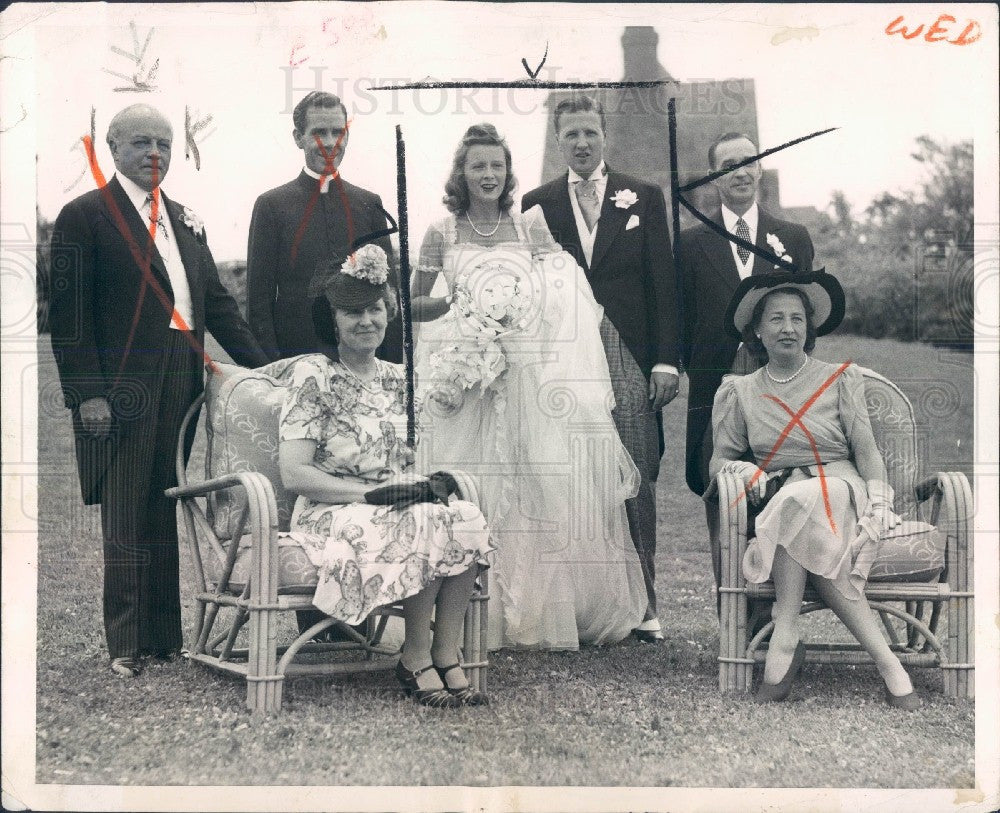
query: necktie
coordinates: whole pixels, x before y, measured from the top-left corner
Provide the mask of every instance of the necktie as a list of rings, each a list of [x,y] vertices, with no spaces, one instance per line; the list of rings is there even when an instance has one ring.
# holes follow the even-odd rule
[[[161,198],[158,206],[154,239],[155,244],[160,254],[165,263],[169,255],[169,238],[166,229],[164,214],[163,203]],[[148,195],[143,208],[144,218],[144,223],[148,229],[150,225],[152,217],[152,195]]]
[[[736,226],[736,235],[742,239],[748,242],[750,241],[750,232],[747,224],[741,216],[737,221]],[[738,255],[742,264],[745,266],[750,255],[750,250],[738,244],[737,249]]]
[[[593,232],[595,225],[599,218],[600,212],[600,202],[598,198],[595,180],[584,180],[576,182],[576,196],[587,227],[589,232]]]

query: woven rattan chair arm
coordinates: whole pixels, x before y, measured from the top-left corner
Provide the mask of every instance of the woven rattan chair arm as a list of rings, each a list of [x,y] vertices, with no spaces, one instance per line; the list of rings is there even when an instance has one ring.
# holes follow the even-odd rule
[[[182,487],[187,486],[187,481],[184,438],[186,437],[191,420],[196,422],[205,398],[203,392],[192,403],[186,413],[179,431],[179,439],[175,459],[175,467],[178,484]]]
[[[724,528],[726,524],[736,525],[742,523],[745,528],[747,511],[747,501],[742,478],[733,472],[720,472],[712,483],[710,489],[715,488],[718,493],[717,497],[720,501],[720,517],[725,517]],[[728,502],[725,506],[721,504],[724,496]],[[706,495],[710,492],[706,491]]]
[[[267,478],[256,472],[238,472],[223,475],[193,484],[174,487],[166,490],[165,494],[169,497],[178,499],[205,496],[213,492],[239,486],[249,489],[250,483],[255,483],[259,480],[266,484],[266,488],[271,490],[273,495],[273,488]]]

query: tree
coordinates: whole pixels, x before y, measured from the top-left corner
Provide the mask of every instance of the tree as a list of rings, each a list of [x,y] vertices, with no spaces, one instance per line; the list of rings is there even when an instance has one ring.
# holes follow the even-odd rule
[[[858,219],[842,192],[834,191],[825,221],[830,226],[816,234],[818,253],[846,287],[847,305],[845,329],[874,337],[889,336],[901,339],[971,344],[972,241],[974,220],[973,147],[971,140],[949,145],[921,135],[911,156],[924,170],[917,190],[878,194]]]

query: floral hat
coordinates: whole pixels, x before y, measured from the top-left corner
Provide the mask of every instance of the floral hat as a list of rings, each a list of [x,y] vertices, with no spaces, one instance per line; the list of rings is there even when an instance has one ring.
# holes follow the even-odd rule
[[[727,332],[735,338],[742,338],[742,333],[750,321],[754,310],[759,301],[778,288],[790,288],[798,290],[806,295],[814,309],[814,321],[817,335],[824,335],[833,331],[842,321],[845,311],[845,299],[844,292],[838,280],[822,268],[815,272],[802,273],[780,272],[752,275],[742,280],[736,289],[727,308],[725,322]]]
[[[383,298],[394,299],[394,294],[389,282],[389,268],[387,253],[375,243],[368,243],[361,246],[341,261],[336,261],[319,269],[310,286],[310,292],[314,298],[324,297],[335,307],[351,310],[363,309]]]

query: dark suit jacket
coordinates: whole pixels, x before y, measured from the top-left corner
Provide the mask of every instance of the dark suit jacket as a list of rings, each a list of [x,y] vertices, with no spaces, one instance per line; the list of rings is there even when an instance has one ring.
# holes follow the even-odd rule
[[[145,224],[116,177],[106,187],[86,193],[67,204],[56,219],[52,240],[49,320],[64,402],[73,412],[78,438],[84,441],[77,411],[82,402],[102,395],[112,407],[114,432],[143,431],[156,405],[148,402],[167,341],[174,296],[165,267]],[[254,368],[268,362],[238,310],[238,306],[220,281],[204,232],[198,235],[180,220],[184,207],[162,195],[163,204],[172,226],[171,233],[184,265],[192,299],[194,324],[190,326],[199,347],[203,346],[206,327],[237,363]],[[100,466],[88,459],[90,443],[77,444],[83,499],[89,504],[99,501]],[[150,253],[150,276],[160,285],[165,302],[145,280],[139,259],[145,256]],[[194,390],[201,392],[200,374]]]
[[[343,198],[335,180],[330,183],[327,193],[316,196],[318,181],[302,171],[296,179],[259,196],[253,209],[248,242],[247,269],[248,322],[261,345],[273,360],[320,350],[311,319],[310,283],[318,265],[346,255],[351,240],[388,227],[379,196],[345,181]],[[401,321],[399,315],[389,323],[379,357],[396,362],[402,362],[402,338]],[[378,241],[392,261],[393,253],[388,237]]]
[[[689,379],[689,393],[686,446],[687,450],[686,480],[692,491],[701,495],[705,489],[702,456],[711,450],[701,448],[705,432],[710,431],[712,403],[723,376],[730,371],[740,343],[725,331],[724,320],[726,308],[740,280],[730,242],[702,223],[682,232],[680,237],[679,256],[684,287],[683,294],[684,365]],[[809,234],[803,226],[777,218],[758,206],[759,214],[755,245],[773,253],[766,240],[768,234],[775,234],[800,270],[811,271],[814,252]],[[775,268],[759,257],[755,257],[752,274],[770,273]],[[717,210],[711,219],[724,228],[721,211]]]
[[[678,335],[674,270],[664,197],[659,187],[610,170],[590,266],[585,261],[569,196],[567,173],[526,194],[522,201],[522,211],[541,204],[547,224],[555,239],[584,269],[596,298],[647,377],[656,362],[679,366]],[[627,208],[619,208],[611,198],[620,190],[630,190],[637,195],[637,203]],[[634,215],[640,223],[628,231],[625,226]]]

